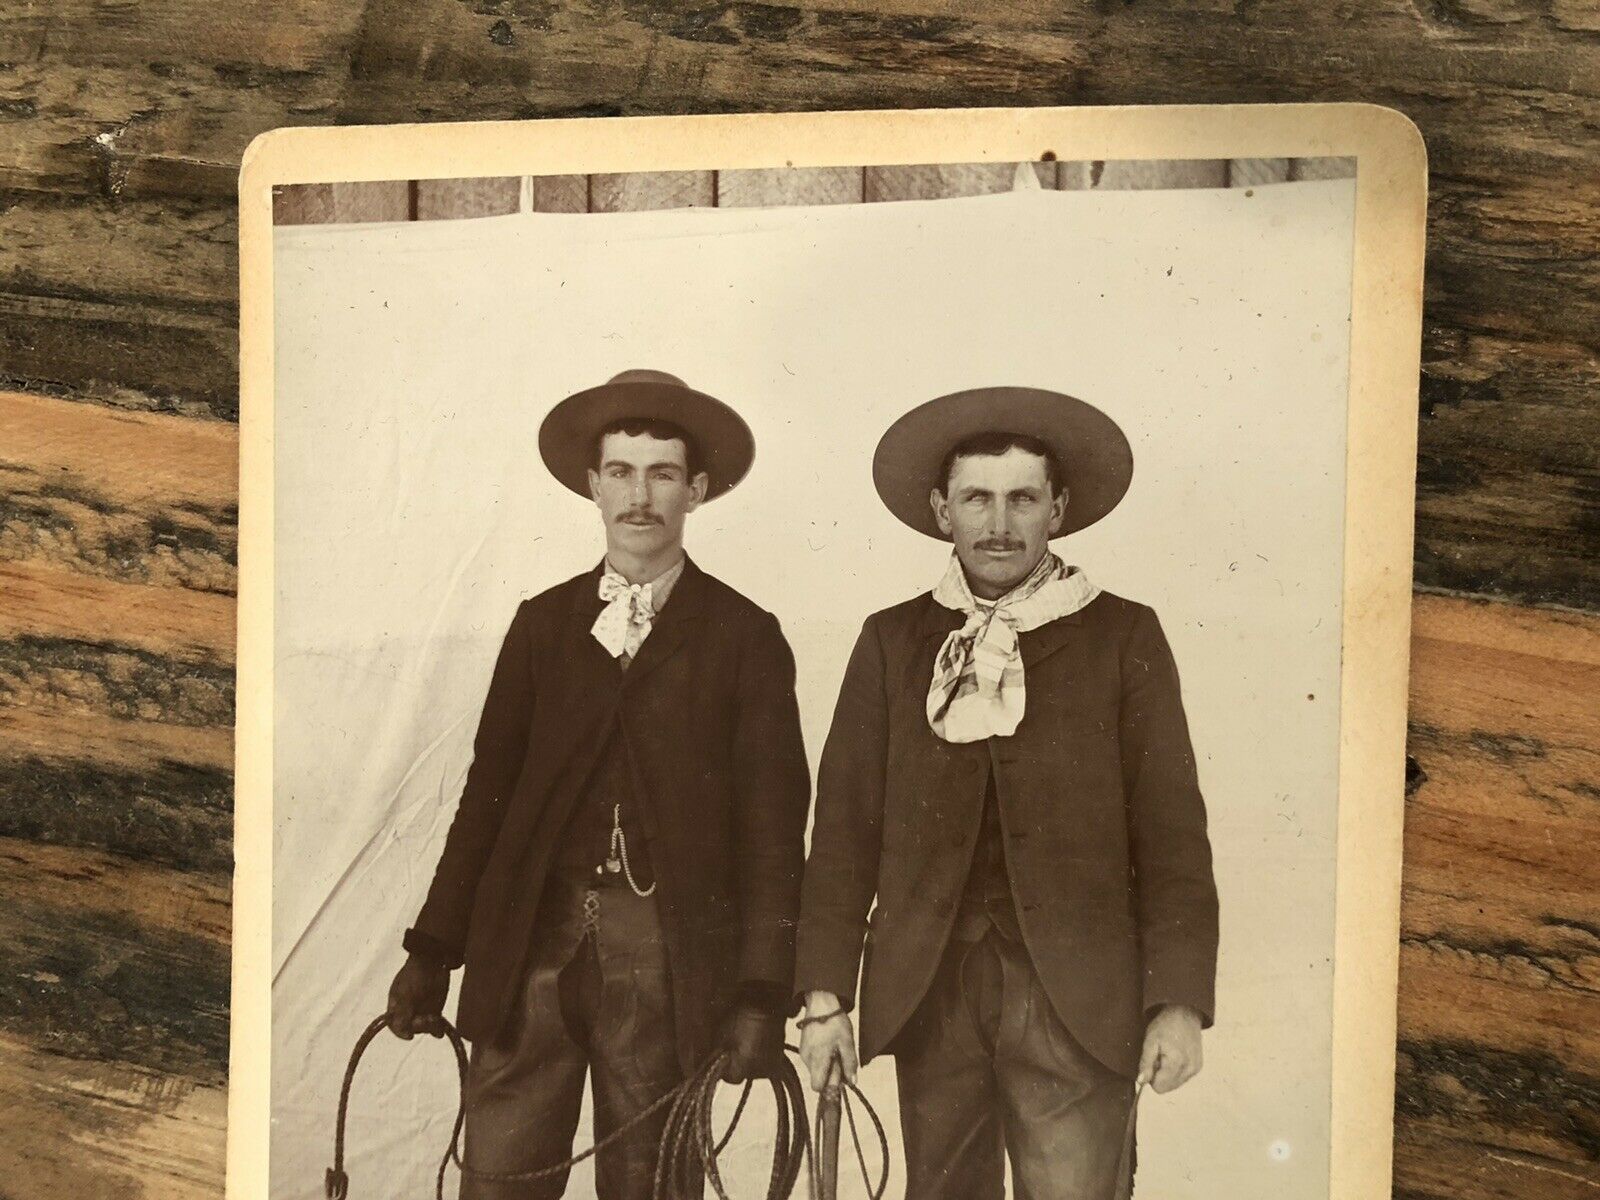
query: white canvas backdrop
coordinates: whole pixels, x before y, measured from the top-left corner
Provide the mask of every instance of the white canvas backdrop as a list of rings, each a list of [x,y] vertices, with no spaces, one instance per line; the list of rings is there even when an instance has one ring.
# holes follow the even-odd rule
[[[878,435],[902,411],[939,393],[997,382],[1056,388],[1102,406],[1124,424],[1138,461],[1129,497],[1107,521],[1056,546],[1103,586],[1154,605],[1177,652],[1212,823],[1223,926],[1217,1026],[1205,1036],[1206,1070],[1176,1095],[1147,1098],[1141,1121],[1141,1195],[1277,1199],[1326,1196],[1344,436],[1354,181],[1223,190],[1104,193],[1023,192],[982,198],[827,208],[567,216],[535,213],[483,220],[278,230],[276,256],[276,660],[272,1193],[277,1200],[321,1196],[341,1064],[357,1032],[379,1010],[453,812],[493,657],[516,602],[594,564],[603,544],[594,511],[546,476],[534,446],[539,419],[560,397],[632,366],[665,369],[735,404],[752,424],[760,450],[746,483],[690,518],[687,544],[699,563],[778,614],[798,656],[800,705],[814,769],[848,651],[865,614],[932,586],[947,551],[899,526],[875,500],[868,463]],[[362,1195],[425,1197],[454,1105],[453,1067],[441,1043],[381,1038],[369,1054],[352,1103],[350,1167]],[[762,1194],[767,1168],[762,1101],[733,1151],[736,1195]],[[868,1067],[864,1085],[894,1126],[892,1062]],[[568,1195],[592,1195],[592,1175],[580,1168]],[[846,1169],[841,1195],[861,1194]]]

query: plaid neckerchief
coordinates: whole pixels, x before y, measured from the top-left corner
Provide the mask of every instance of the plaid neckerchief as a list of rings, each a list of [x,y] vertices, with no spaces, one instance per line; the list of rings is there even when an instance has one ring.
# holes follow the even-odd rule
[[[938,604],[966,615],[965,625],[949,634],[936,657],[927,704],[927,717],[934,734],[950,743],[968,743],[1013,734],[1024,716],[1026,696],[1024,670],[1017,636],[1082,609],[1100,593],[1080,568],[1067,566],[1054,553],[1047,553],[1028,577],[996,602],[980,601],[973,596],[958,557],[953,554],[944,577],[931,594]]]

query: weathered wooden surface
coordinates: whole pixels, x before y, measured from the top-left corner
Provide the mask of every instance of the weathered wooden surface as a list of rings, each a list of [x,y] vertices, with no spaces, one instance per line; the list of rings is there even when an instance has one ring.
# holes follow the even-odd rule
[[[1599,273],[1600,10],[1587,0],[1302,5],[1280,0],[960,4],[947,0],[572,6],[503,0],[58,0],[0,10],[0,383],[35,395],[0,397],[0,814],[0,1191],[7,1199],[220,1195],[225,1054],[237,318],[234,186],[240,154],[252,135],[276,125],[553,115],[935,105],[1352,99],[1394,104],[1418,122],[1430,144],[1432,192],[1417,565],[1421,585],[1596,610]],[[1416,612],[1412,797],[1408,809],[1395,1192],[1409,1200],[1589,1197],[1600,1193],[1597,868],[1595,691],[1600,618],[1423,595]],[[332,189],[319,204],[371,204],[369,219],[598,209],[591,180],[570,176],[511,191],[507,182]],[[1116,185],[1114,165],[1057,163],[1056,187]],[[759,203],[770,179],[716,180],[714,202]],[[848,173],[816,200],[852,201]],[[1235,182],[1265,163],[1225,165]],[[1289,178],[1326,168],[1289,163]]]
[[[1591,1195],[1600,1188],[1600,905],[1594,849],[1600,838],[1600,666],[1600,618],[1420,596],[1415,607],[1410,752],[1415,764],[1406,821],[1399,1053],[1397,1193],[1414,1197]]]
[[[1600,237],[1595,131],[1600,115],[1600,19],[1591,0],[1308,5],[1279,0],[962,4],[944,0],[828,0],[803,6],[706,0],[690,5],[571,6],[454,0],[134,1],[111,16],[94,0],[57,0],[0,16],[0,370],[16,387],[127,405],[234,413],[233,186],[239,155],[252,134],[277,125],[595,114],[939,105],[1351,99],[1394,104],[1420,123],[1434,172],[1417,574],[1423,585],[1587,608],[1600,606],[1595,557],[1596,388],[1600,292],[1593,263]]]

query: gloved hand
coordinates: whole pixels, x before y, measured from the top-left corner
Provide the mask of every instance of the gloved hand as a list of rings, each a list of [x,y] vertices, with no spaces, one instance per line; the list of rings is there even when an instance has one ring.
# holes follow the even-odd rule
[[[406,1041],[418,1032],[438,1036],[443,1034],[441,1015],[449,992],[449,968],[428,961],[412,954],[394,978],[389,992],[387,1013],[391,1031]]]
[[[746,1003],[736,1004],[724,1021],[720,1048],[729,1056],[723,1075],[724,1082],[737,1084],[749,1079],[770,1077],[776,1070],[783,1057],[784,1017]]]

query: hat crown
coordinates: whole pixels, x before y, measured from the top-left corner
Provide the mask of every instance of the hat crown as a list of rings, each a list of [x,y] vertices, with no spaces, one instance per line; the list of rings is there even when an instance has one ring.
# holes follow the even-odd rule
[[[617,384],[647,383],[685,388],[687,387],[683,380],[667,372],[642,368],[625,370],[615,375],[608,381],[608,385]]]

